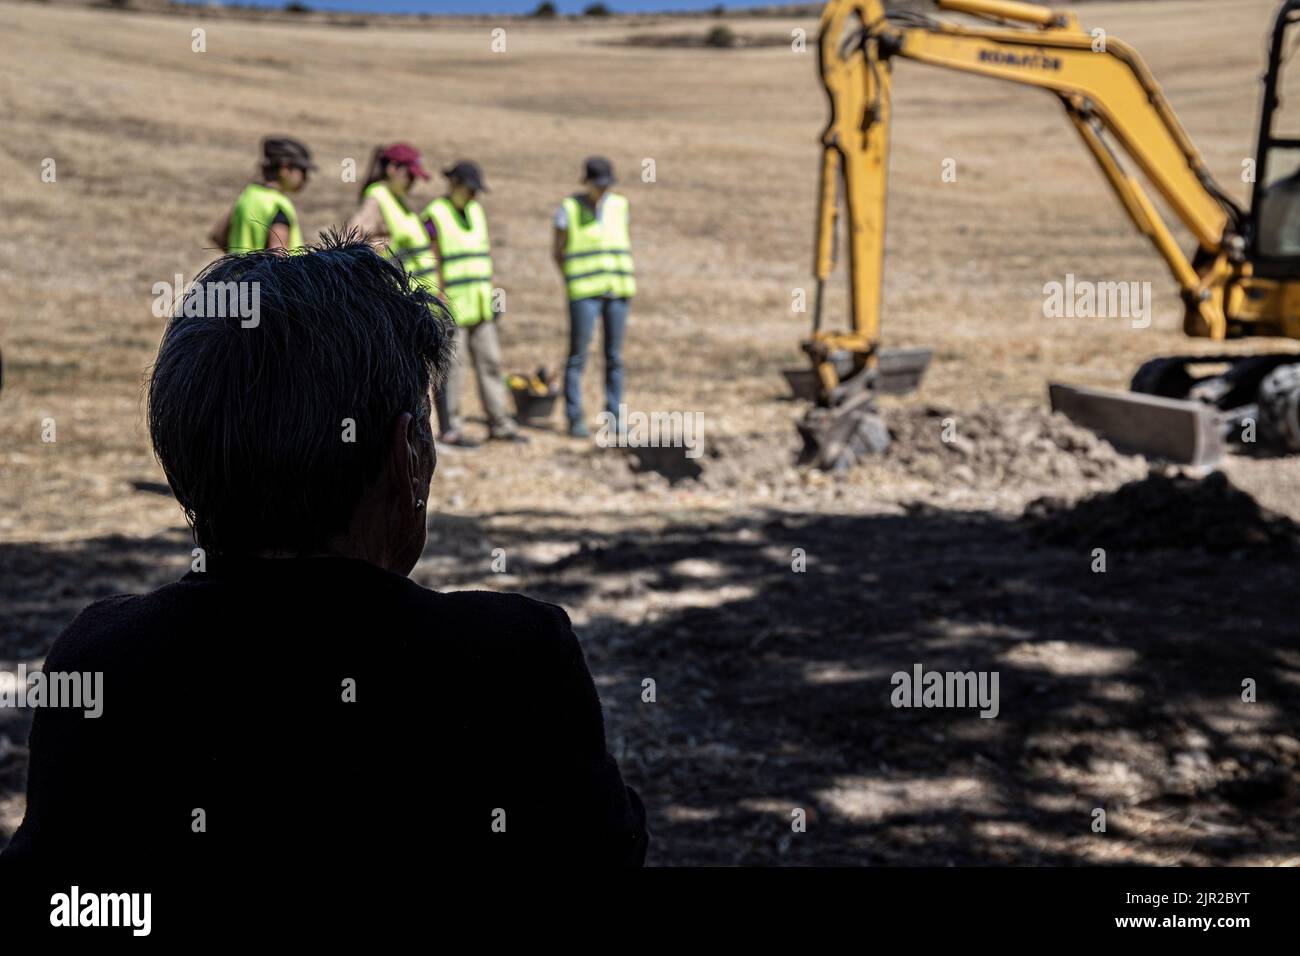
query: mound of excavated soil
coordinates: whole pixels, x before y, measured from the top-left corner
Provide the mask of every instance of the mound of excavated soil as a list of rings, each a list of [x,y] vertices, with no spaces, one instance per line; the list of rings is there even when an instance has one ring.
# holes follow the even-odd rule
[[[1155,475],[1125,485],[1113,492],[1098,494],[1070,506],[1054,498],[1039,498],[1026,508],[1025,520],[1037,537],[1054,544],[1109,547],[1143,551],[1198,548],[1218,553],[1269,550],[1292,553],[1300,549],[1300,524],[1262,508],[1253,497],[1234,486],[1224,474],[1216,472],[1203,479]]]
[[[862,462],[851,476],[882,488],[901,482],[925,482],[936,489],[1028,487],[1049,488],[1055,493],[1082,495],[1102,484],[1141,478],[1148,470],[1143,458],[1119,454],[1109,443],[1042,408],[984,408],[965,413],[923,406],[890,408],[883,413],[893,441],[883,456]],[[726,435],[710,440],[700,461],[703,472],[698,480],[709,488],[743,487],[756,481],[781,484],[803,470],[792,465],[800,443],[792,427],[790,436]]]
[[[1148,472],[1144,458],[1118,454],[1109,444],[1046,409],[985,407],[968,413],[923,406],[898,406],[883,411],[893,442],[885,454],[864,461],[846,474],[831,475],[795,464],[800,445],[792,416],[788,430],[742,432],[706,431],[700,456],[688,460],[681,448],[608,449],[560,456],[563,467],[595,471],[609,487],[653,492],[673,487],[714,496],[745,496],[799,507],[832,500],[875,501],[946,500],[955,505],[1019,509],[1044,493],[1073,499],[1143,477]]]
[[[937,482],[972,485],[1037,484],[1073,487],[1099,480],[1142,476],[1147,470],[1142,458],[1120,454],[1108,443],[1047,409],[985,407],[968,413],[931,407],[891,411],[886,417],[894,441],[883,459],[890,469]]]

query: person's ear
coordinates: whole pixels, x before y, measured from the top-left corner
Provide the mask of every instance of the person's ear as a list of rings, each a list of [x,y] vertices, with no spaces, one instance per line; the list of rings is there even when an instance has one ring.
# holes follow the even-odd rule
[[[388,467],[389,477],[396,491],[398,503],[405,509],[417,509],[422,505],[420,483],[420,455],[419,438],[414,416],[408,412],[402,412],[395,420],[391,429],[388,447]]]
[[[423,494],[427,485],[431,481],[437,465],[436,445],[427,418],[422,418],[417,414],[408,426],[408,442],[411,450],[410,463],[412,479]],[[426,468],[425,458],[429,460]]]

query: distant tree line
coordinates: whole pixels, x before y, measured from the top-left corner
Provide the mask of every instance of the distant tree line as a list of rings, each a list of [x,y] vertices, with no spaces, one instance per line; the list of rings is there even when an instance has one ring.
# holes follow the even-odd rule
[[[559,14],[555,4],[549,0],[543,0],[530,15],[537,18],[553,18]],[[598,16],[609,16],[612,12],[606,4],[599,2],[593,2],[583,9],[583,16],[593,17]]]

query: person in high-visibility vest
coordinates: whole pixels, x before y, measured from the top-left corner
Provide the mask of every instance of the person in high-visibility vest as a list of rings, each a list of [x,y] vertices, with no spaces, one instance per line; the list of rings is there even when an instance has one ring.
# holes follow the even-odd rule
[[[248,183],[230,211],[214,228],[208,237],[227,254],[269,249],[299,250],[304,244],[296,210],[290,196],[304,188],[311,172],[317,169],[306,146],[298,140],[287,137],[268,137],[262,141],[261,180]]]
[[[437,244],[438,281],[457,327],[457,352],[437,400],[440,423],[440,443],[451,445],[466,445],[460,413],[466,361],[472,359],[491,439],[525,442],[509,412],[503,377],[493,293],[493,269],[486,216],[476,195],[487,190],[479,167],[471,161],[461,161],[443,171],[448,180],[448,192],[429,203],[422,215],[428,233]]]
[[[622,356],[630,300],[637,291],[630,248],[628,200],[609,189],[616,180],[609,160],[599,156],[586,159],[583,181],[584,189],[563,200],[554,217],[553,256],[566,285],[570,325],[569,353],[565,373],[565,406],[570,436],[586,438],[590,433],[582,410],[581,379],[597,319],[603,320],[606,409],[618,420],[622,396],[624,366]]]
[[[396,260],[414,280],[435,295],[441,297],[437,284],[437,265],[433,242],[414,207],[409,193],[416,179],[427,180],[431,177],[421,164],[419,151],[407,143],[397,143],[389,146],[376,148],[372,155],[368,172],[360,191],[361,204],[347,224],[348,230],[359,230],[386,257]]]

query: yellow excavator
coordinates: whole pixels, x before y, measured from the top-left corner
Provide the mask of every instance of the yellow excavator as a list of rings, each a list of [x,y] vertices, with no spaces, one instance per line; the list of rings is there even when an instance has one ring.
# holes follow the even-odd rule
[[[819,67],[832,110],[823,141],[814,269],[817,282],[812,337],[802,345],[812,364],[812,408],[798,426],[805,443],[801,461],[835,471],[888,446],[889,434],[877,412],[876,395],[915,389],[929,362],[928,349],[881,350],[879,340],[890,113],[891,64],[897,58],[1043,88],[1055,95],[1135,227],[1152,241],[1181,288],[1186,335],[1219,340],[1253,335],[1300,339],[1300,67],[1292,75],[1289,58],[1300,45],[1300,0],[1283,0],[1274,20],[1259,124],[1250,209],[1244,209],[1217,185],[1137,51],[1120,40],[1082,27],[1076,14],[1009,0],[936,0],[937,8],[975,18],[973,23],[938,19],[914,10],[887,10],[881,0],[830,0],[821,15]],[[1129,393],[1051,385],[1052,406],[1124,449],[1191,465],[1211,463],[1229,442],[1253,431],[1291,452],[1300,452],[1300,353],[1153,358],[1136,371]],[[823,329],[822,290],[834,267],[837,220],[841,203],[847,212],[851,315],[848,329]],[[1139,172],[1195,239],[1190,255],[1181,248],[1135,173]]]

